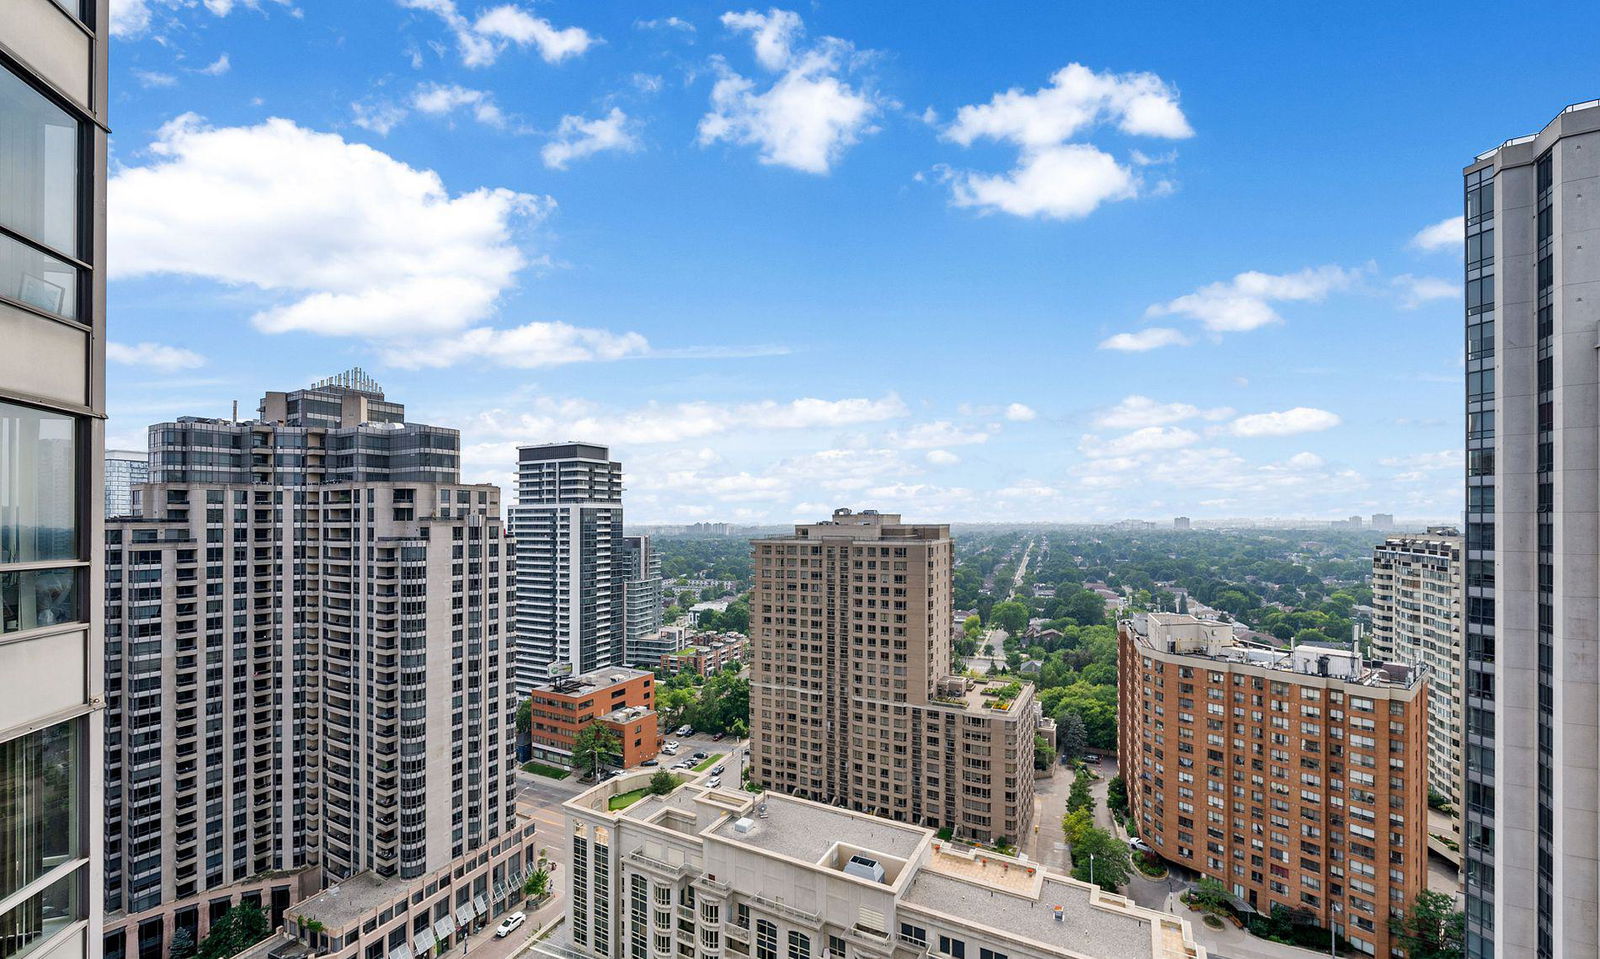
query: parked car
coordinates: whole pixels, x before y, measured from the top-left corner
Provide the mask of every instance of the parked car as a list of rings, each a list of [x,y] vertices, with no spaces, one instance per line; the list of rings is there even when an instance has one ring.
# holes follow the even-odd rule
[[[726,734],[719,731],[712,736],[712,741],[720,741],[724,739]]]
[[[683,737],[693,735],[694,731],[692,727],[686,724],[679,727],[676,731],[676,735]]]
[[[692,758],[698,761],[706,759],[708,754],[703,751],[697,751],[692,754]]]
[[[670,756],[676,755],[677,751],[677,747],[669,745],[662,748],[661,752],[665,755]]]
[[[1082,757],[1082,761],[1087,764],[1100,764],[1102,760],[1102,757],[1096,754],[1087,754]]]
[[[665,748],[673,750],[680,748],[680,743],[676,740],[670,740],[665,743]]]
[[[654,767],[659,765],[659,760],[655,759],[648,759],[641,762],[639,766],[646,767]]]
[[[725,764],[719,764],[712,769],[711,772],[714,777],[720,777],[725,771]]]
[[[720,786],[721,781],[720,777],[713,776],[710,780],[708,784],[710,788],[716,788]]]
[[[523,912],[518,911],[510,914],[504,918],[497,928],[494,934],[495,938],[504,938],[525,923],[526,917]]]
[[[1154,852],[1153,848],[1139,838],[1135,837],[1128,840],[1129,847],[1134,850],[1142,853],[1153,854]]]

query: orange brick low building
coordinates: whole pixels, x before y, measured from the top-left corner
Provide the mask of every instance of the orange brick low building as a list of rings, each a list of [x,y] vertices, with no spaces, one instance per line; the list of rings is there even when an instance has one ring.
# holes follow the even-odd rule
[[[530,694],[532,759],[570,767],[572,750],[577,731],[597,720],[605,724],[617,737],[621,747],[621,765],[627,769],[656,756],[662,743],[655,706],[655,676],[648,671],[618,667],[611,667],[579,676],[559,679],[535,687]]]
[[[660,660],[661,668],[671,676],[689,669],[706,677],[730,664],[742,664],[748,660],[749,641],[742,633],[698,634],[692,638],[689,645],[675,653],[663,655]]]
[[[1289,652],[1236,640],[1230,624],[1152,612],[1119,622],[1119,752],[1130,805],[1140,835],[1161,858],[1222,881],[1239,901],[1266,915],[1279,905],[1329,925],[1361,952],[1386,957],[1399,954],[1390,927],[1426,886],[1427,864],[1427,685],[1407,666],[1370,663],[1345,650],[1303,645]]]

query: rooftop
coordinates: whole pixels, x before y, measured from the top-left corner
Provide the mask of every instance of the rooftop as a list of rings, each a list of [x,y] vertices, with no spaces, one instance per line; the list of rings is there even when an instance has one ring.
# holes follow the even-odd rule
[[[958,706],[968,711],[985,715],[1021,715],[1034,692],[1032,683],[1020,683],[1013,679],[974,681],[965,677],[953,676],[942,679],[931,702],[935,705]],[[1012,697],[1008,698],[998,694],[1014,683],[1020,687]],[[1004,710],[1000,708],[1001,703],[1010,703]]]
[[[803,800],[768,791],[760,802],[766,806],[766,817],[751,816],[749,831],[739,832],[736,827],[737,819],[730,819],[718,825],[711,834],[733,842],[810,863],[819,862],[838,843],[908,860],[934,835],[931,830]]]
[[[651,671],[618,666],[613,666],[580,675],[553,679],[533,687],[535,691],[555,693],[571,696],[587,696],[642,677],[654,675]]]
[[[368,914],[388,903],[404,899],[410,892],[410,882],[397,878],[384,878],[370,871],[363,871],[327,888],[320,893],[295,905],[292,910],[293,914],[314,918],[324,923],[333,932],[342,931],[359,922]]]
[[[1202,619],[1188,614],[1162,613],[1137,613],[1132,618],[1119,621],[1119,627],[1139,645],[1153,651],[1207,660],[1232,663],[1338,680],[1356,685],[1408,689],[1415,687],[1421,679],[1421,673],[1408,665],[1362,659],[1355,651],[1305,642],[1288,650],[1276,646],[1245,641],[1236,634],[1233,623]]]

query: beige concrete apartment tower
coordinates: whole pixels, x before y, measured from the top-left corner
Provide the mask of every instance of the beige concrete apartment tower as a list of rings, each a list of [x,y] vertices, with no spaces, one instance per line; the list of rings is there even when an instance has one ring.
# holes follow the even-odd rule
[[[8,0],[0,6],[0,676],[5,677],[0,704],[0,954],[57,959],[98,955],[100,937],[102,686],[101,564],[96,556],[103,511],[102,465],[104,442],[106,79],[108,0]]]
[[[904,821],[949,827],[962,836],[984,841],[1023,836],[1032,826],[1033,736],[1041,721],[1029,686],[1001,695],[949,674],[954,550],[947,525],[902,525],[899,515],[837,510],[830,521],[797,526],[793,535],[760,539],[753,542],[755,592],[752,604],[752,774],[763,786]]]

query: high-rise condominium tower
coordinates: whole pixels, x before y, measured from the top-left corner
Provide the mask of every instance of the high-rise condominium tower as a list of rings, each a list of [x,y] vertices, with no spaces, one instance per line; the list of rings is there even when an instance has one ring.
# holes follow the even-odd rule
[[[622,541],[625,582],[625,653],[622,661],[632,664],[643,661],[640,652],[648,647],[652,652],[659,643],[658,635],[662,625],[662,583],[660,559],[648,535],[624,536]],[[654,668],[660,659],[658,654],[655,659],[648,660],[649,668]]]
[[[1600,954],[1600,686],[1600,618],[1595,585],[1600,579],[1600,440],[1600,377],[1596,376],[1595,349],[1600,320],[1600,100],[1569,107],[1536,134],[1518,137],[1482,154],[1464,169],[1466,239],[1466,479],[1467,783],[1465,835],[1468,955],[1573,959]]]
[[[105,206],[108,0],[9,0],[0,7],[0,671],[5,695],[0,696],[0,955],[95,956],[100,942],[102,687],[102,619],[97,601],[104,571],[97,554],[102,520],[105,310]]]
[[[511,550],[501,525],[498,488],[459,483],[457,431],[403,422],[403,411],[366,378],[350,373],[302,391],[266,394],[259,419],[247,422],[187,418],[150,427],[152,482],[137,488],[135,516],[107,521],[106,902],[105,956],[137,955],[183,928],[197,941],[219,914],[213,904],[253,899],[281,925],[286,907],[322,885],[365,872],[404,899],[405,883],[484,852],[512,830]]]
[[[623,662],[627,568],[623,556],[622,464],[611,460],[608,447],[569,442],[519,448],[517,503],[509,511],[510,530],[517,543],[516,623],[518,696],[524,696],[555,673],[585,673]]]
[[[899,515],[837,510],[830,521],[797,526],[793,535],[755,539],[751,685],[752,775],[762,786],[905,821],[952,828],[959,835],[986,841],[1029,835],[1033,822],[1034,733],[1051,725],[1041,718],[1031,684],[975,684],[950,674],[954,548],[947,525],[902,525]]]
[[[104,462],[104,484],[105,518],[132,515],[133,488],[147,481],[149,472],[149,455],[147,450],[106,450]]]
[[[1373,550],[1371,651],[1377,659],[1408,664],[1428,680],[1428,787],[1459,810],[1463,802],[1464,782],[1462,683],[1465,675],[1465,647],[1463,631],[1462,540],[1455,527],[1432,527],[1424,534],[1391,535]],[[1446,845],[1440,852],[1454,854]]]

